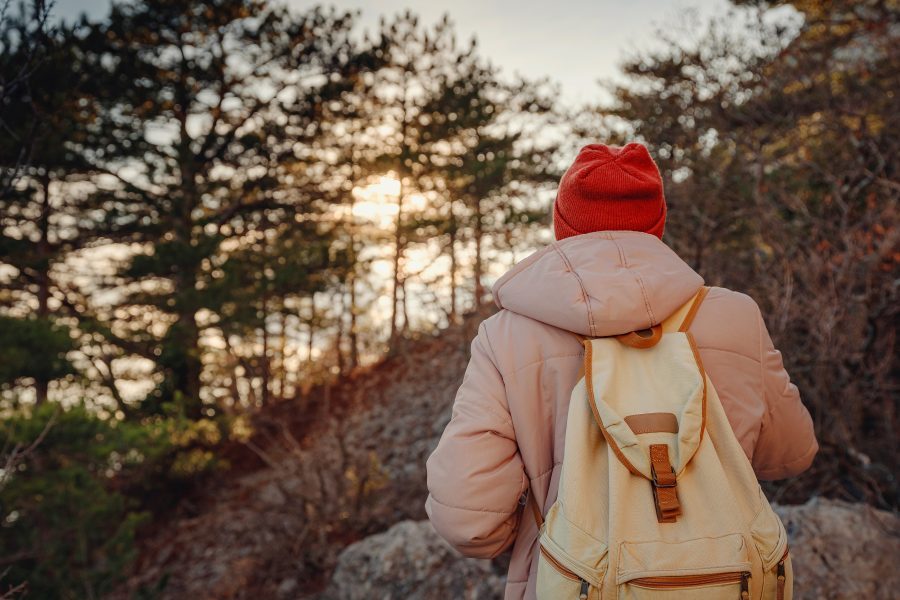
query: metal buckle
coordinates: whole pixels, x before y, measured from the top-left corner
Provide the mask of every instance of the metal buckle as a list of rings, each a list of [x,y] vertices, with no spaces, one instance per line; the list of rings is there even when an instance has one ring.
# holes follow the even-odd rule
[[[651,465],[652,482],[655,487],[662,488],[673,488],[677,486],[677,481],[674,480],[676,476],[674,469],[670,467],[671,472],[673,477],[673,482],[665,484],[659,482],[657,474],[655,467]]]

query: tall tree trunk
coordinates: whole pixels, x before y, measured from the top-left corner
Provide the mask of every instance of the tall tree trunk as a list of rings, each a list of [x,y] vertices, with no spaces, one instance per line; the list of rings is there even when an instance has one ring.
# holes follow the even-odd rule
[[[355,264],[354,269],[348,282],[349,288],[349,313],[350,319],[349,328],[350,356],[350,363],[349,367],[351,371],[355,369],[359,366],[360,357],[359,352],[359,340],[357,318],[356,293],[355,270]]]
[[[356,227],[354,212],[356,197],[350,193],[350,216],[348,224],[348,228],[350,251],[350,263],[347,278],[347,285],[349,296],[349,329],[348,333],[349,349],[349,369],[353,372],[359,365],[359,347],[357,317],[356,280],[357,270],[357,250]]]
[[[389,350],[394,347],[399,330],[398,323],[398,295],[401,282],[400,271],[402,256],[404,248],[403,220],[404,176],[407,169],[405,161],[410,152],[407,143],[407,135],[409,123],[409,111],[407,102],[409,74],[411,70],[411,65],[407,64],[405,68],[402,85],[401,105],[402,109],[400,128],[400,141],[398,169],[399,188],[397,198],[398,210],[395,225],[395,250],[393,260],[393,273],[391,323],[389,342]]]
[[[339,376],[343,376],[346,372],[346,363],[343,349],[344,327],[344,314],[345,308],[344,304],[345,298],[343,291],[339,289],[335,293],[337,297],[338,309],[337,328],[335,338],[336,365]]]
[[[315,312],[316,310],[315,295],[314,293],[309,296],[310,302],[310,314],[307,320],[308,329],[307,350],[307,362],[310,372],[312,371],[313,363],[314,338],[315,334]]]
[[[38,226],[40,234],[40,239],[38,245],[39,257],[38,306],[37,316],[42,320],[49,319],[49,290],[50,286],[49,263],[50,250],[49,233],[49,220],[51,209],[49,194],[50,178],[46,172],[41,178],[40,184],[43,192]],[[47,401],[49,382],[46,378],[37,377],[35,383],[35,398],[38,406]]]
[[[269,351],[269,336],[267,328],[268,308],[268,292],[265,292],[263,297],[262,306],[262,340],[263,344],[261,360],[261,397],[263,405],[268,405],[270,392],[270,374]]]
[[[239,381],[240,377],[238,373],[238,369],[241,365],[241,361],[231,344],[229,334],[222,328],[222,335],[226,352],[232,362],[231,369],[231,379],[229,388],[232,396],[232,401],[233,407],[238,408],[241,404],[241,399],[239,385]]]
[[[188,309],[178,314],[178,319],[170,328],[163,343],[163,351],[164,355],[168,354],[170,358],[162,361],[171,373],[172,385],[172,391],[182,396],[186,416],[194,420],[202,418],[202,403],[200,397],[201,385],[200,378],[202,367],[198,340],[199,332],[193,312]]]
[[[403,324],[402,331],[406,333],[409,329],[409,325],[410,321],[409,317],[407,297],[407,290],[406,285],[407,281],[406,277],[402,278],[400,284],[401,292],[401,300],[403,319]]]
[[[474,267],[475,291],[475,309],[480,310],[483,304],[484,296],[485,292],[482,281],[483,271],[482,255],[483,229],[483,219],[481,202],[481,198],[475,198],[474,202],[475,212],[475,223],[474,227],[475,247]]]
[[[199,341],[199,332],[194,313],[184,315],[184,321],[187,326],[185,330],[185,346],[188,350],[186,370],[186,378],[184,384],[184,388],[190,401],[191,415],[197,418],[202,417],[201,382],[202,365]]]
[[[401,261],[403,250],[403,232],[402,228],[403,206],[403,199],[404,189],[402,174],[400,177],[400,185],[397,200],[398,209],[395,224],[395,246],[393,258],[392,286],[391,299],[392,304],[391,309],[391,317],[389,343],[390,348],[394,346],[399,330],[399,314],[398,310],[399,292],[401,282],[400,269]]]
[[[179,265],[174,277],[176,294],[184,294],[185,303],[177,302],[178,310],[175,335],[169,336],[169,343],[176,344],[168,350],[174,357],[178,357],[170,367],[175,371],[174,391],[185,395],[185,412],[191,419],[202,418],[202,402],[200,397],[202,364],[200,353],[199,330],[196,320],[196,307],[191,299],[196,288],[200,264],[195,258],[192,262]],[[187,117],[190,100],[189,93],[183,86],[180,90],[178,117],[180,124],[180,138],[178,146],[180,179],[180,203],[174,235],[176,240],[187,248],[192,246],[193,226],[193,211],[199,199],[195,176],[195,158],[191,145],[191,138],[187,130]]]
[[[450,214],[449,218],[450,222],[449,241],[450,273],[449,271],[450,287],[450,307],[449,320],[451,325],[458,323],[457,274],[458,268],[456,252],[457,228],[457,224],[453,207],[453,202],[451,199],[450,204]]]
[[[282,400],[286,397],[286,341],[286,324],[287,318],[285,308],[282,301],[280,316],[279,330],[278,367],[278,398]]]

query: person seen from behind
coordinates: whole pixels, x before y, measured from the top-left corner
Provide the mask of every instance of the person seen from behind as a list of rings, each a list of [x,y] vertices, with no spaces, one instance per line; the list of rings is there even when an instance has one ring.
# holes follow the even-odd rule
[[[505,598],[535,598],[538,525],[524,505],[529,493],[542,514],[554,503],[559,485],[570,396],[583,371],[584,347],[579,339],[616,336],[655,327],[697,295],[705,281],[662,241],[667,212],[659,171],[644,145],[631,143],[621,147],[592,144],[584,147],[562,178],[553,207],[555,242],[517,264],[493,285],[493,298],[500,310],[481,324],[471,347],[471,358],[455,400],[451,419],[427,463],[428,497],[425,509],[436,531],[464,556],[490,559],[512,547]],[[703,366],[717,393],[728,420],[758,479],[775,480],[795,476],[809,467],[818,449],[812,421],[773,344],[756,303],[750,296],[724,288],[710,287],[689,326]]]

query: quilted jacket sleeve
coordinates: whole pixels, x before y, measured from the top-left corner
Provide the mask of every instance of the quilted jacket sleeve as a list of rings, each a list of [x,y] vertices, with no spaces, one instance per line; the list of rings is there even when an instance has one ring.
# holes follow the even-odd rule
[[[520,516],[519,499],[528,485],[518,448],[506,398],[504,383],[493,358],[483,325],[472,344],[471,357],[462,384],[457,393],[450,420],[436,448],[427,461],[427,482],[429,494],[426,504],[426,511],[436,531],[462,554],[479,558],[491,558],[501,553],[514,541]]]
[[[760,346],[760,360],[763,391],[767,407],[753,457],[753,466],[758,478],[766,480],[782,479],[796,475],[809,468],[818,450],[812,419],[801,401],[798,389],[791,381],[784,367],[781,354],[774,346],[761,315],[759,317]]]

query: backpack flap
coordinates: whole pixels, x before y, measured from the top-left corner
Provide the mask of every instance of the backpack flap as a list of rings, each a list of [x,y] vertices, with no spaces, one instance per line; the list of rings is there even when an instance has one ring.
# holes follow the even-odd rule
[[[637,348],[610,338],[586,340],[586,369],[585,376],[589,402],[595,419],[610,447],[621,462],[634,474],[669,485],[669,479],[681,473],[697,450],[704,432],[706,408],[706,379],[694,352],[692,341],[687,333],[667,333],[650,348]],[[667,461],[672,467],[668,474],[662,467]]]

